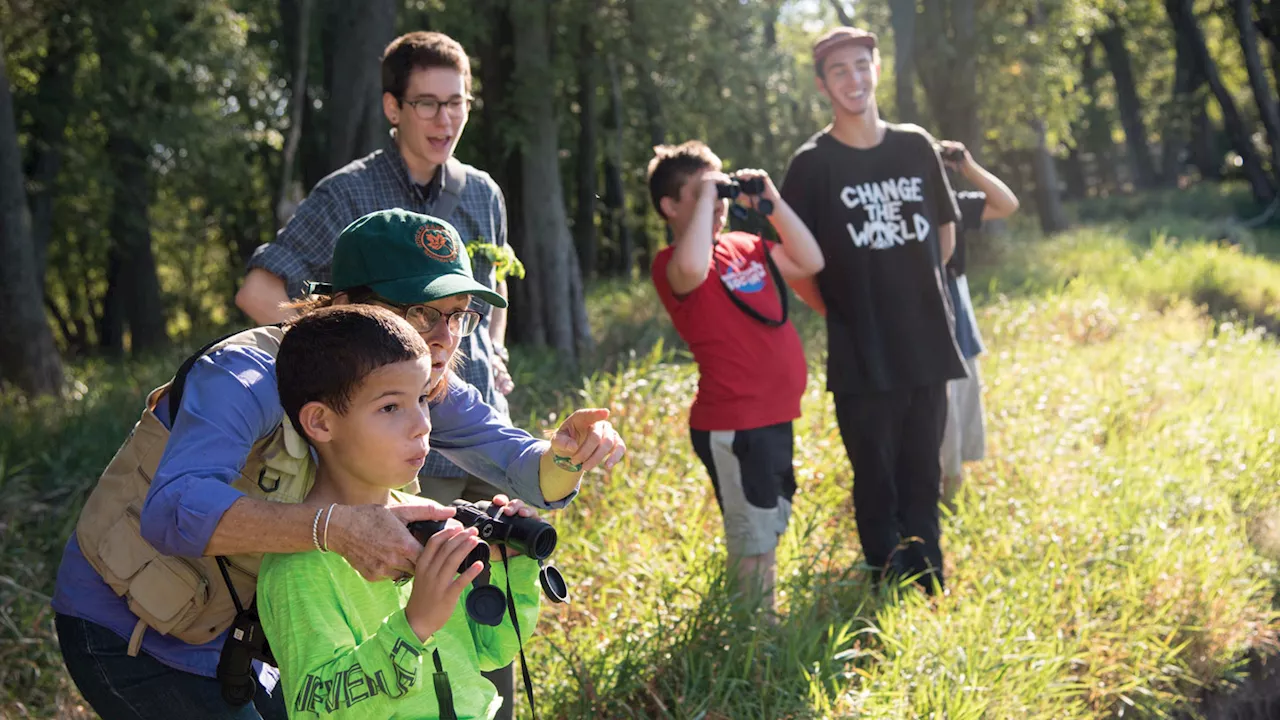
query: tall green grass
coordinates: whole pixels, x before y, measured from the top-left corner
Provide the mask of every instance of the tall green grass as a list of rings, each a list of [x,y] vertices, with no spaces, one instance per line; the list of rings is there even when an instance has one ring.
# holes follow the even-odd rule
[[[851,473],[825,392],[822,323],[803,308],[794,312],[810,358],[810,381],[796,435],[799,496],[779,553],[779,623],[774,627],[736,602],[725,577],[721,521],[705,472],[691,450],[685,418],[698,374],[646,283],[595,287],[588,308],[599,346],[579,375],[547,355],[516,353],[514,416],[535,433],[553,427],[567,409],[590,404],[609,407],[630,448],[627,462],[609,475],[592,474],[573,506],[550,517],[561,532],[556,561],[572,585],[573,603],[547,607],[529,650],[541,716],[569,718],[1015,718],[1172,717],[1196,711],[1194,699],[1241,676],[1248,653],[1268,653],[1280,628],[1274,608],[1280,539],[1280,344],[1253,326],[1280,317],[1280,268],[1235,239],[1197,231],[1213,220],[1181,217],[1179,205],[1161,198],[1150,212],[1118,206],[1127,224],[1094,224],[1048,241],[1022,233],[975,250],[974,280],[988,352],[982,362],[989,435],[988,459],[972,465],[955,511],[943,520],[950,594],[929,600],[911,588],[872,590],[857,568],[861,559],[850,499]],[[0,681],[1,716],[75,717],[78,699],[60,667],[47,601],[60,551],[88,488],[130,426],[146,391],[170,372],[175,357],[126,369],[94,365],[76,367],[82,398],[29,408],[8,397],[0,411]],[[1271,247],[1276,231],[1249,230],[1254,247]],[[1099,223],[1106,210],[1077,209]],[[1228,195],[1199,207],[1230,206]]]

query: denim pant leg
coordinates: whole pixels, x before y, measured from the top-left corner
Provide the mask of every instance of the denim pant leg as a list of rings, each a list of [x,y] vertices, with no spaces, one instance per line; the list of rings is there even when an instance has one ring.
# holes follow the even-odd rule
[[[128,642],[109,629],[79,618],[58,614],[55,621],[61,652],[70,675],[85,699],[104,720],[163,720],[177,718],[184,720],[286,720],[282,688],[276,687],[273,698],[260,688],[253,702],[240,707],[229,706],[222,698],[219,682],[215,679],[184,672],[169,667],[143,652],[132,658],[127,653]]]

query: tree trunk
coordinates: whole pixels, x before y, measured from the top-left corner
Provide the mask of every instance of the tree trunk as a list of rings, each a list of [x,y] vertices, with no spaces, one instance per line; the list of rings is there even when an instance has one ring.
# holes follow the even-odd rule
[[[608,56],[607,65],[610,85],[609,138],[607,145],[608,155],[605,164],[605,203],[609,210],[611,234],[619,252],[617,271],[625,278],[631,278],[633,271],[634,245],[626,210],[627,202],[621,169],[623,161],[623,132],[624,128],[622,91],[615,57],[612,53]]]
[[[1064,181],[1066,185],[1066,194],[1069,199],[1078,200],[1087,196],[1088,184],[1081,151],[1078,145],[1070,148],[1064,167]]]
[[[1036,203],[1042,231],[1048,235],[1067,229],[1068,225],[1062,203],[1058,179],[1054,159],[1047,145],[1045,123],[1037,117],[1030,123],[1037,140],[1032,156]]]
[[[108,175],[111,179],[112,201],[108,221],[108,231],[111,241],[108,262],[108,288],[99,338],[100,348],[116,356],[124,351],[124,331],[127,326],[133,353],[145,352],[164,346],[167,342],[164,314],[152,246],[149,212],[152,196],[149,158],[150,138],[143,137],[135,121],[143,106],[142,98],[150,96],[162,101],[168,94],[167,81],[136,65],[137,50],[129,35],[135,29],[120,18],[104,10],[94,16],[94,33],[97,40],[102,85],[106,89],[103,116],[107,139]]]
[[[44,290],[48,250],[53,231],[54,202],[56,195],[56,184],[61,168],[69,111],[75,96],[74,81],[82,46],[78,40],[79,22],[75,14],[66,14],[60,9],[48,14],[48,44],[32,109],[33,121],[28,129],[28,157],[26,171],[35,263],[33,271],[41,294]]]
[[[1206,104],[1203,100],[1194,112],[1191,129],[1190,158],[1204,179],[1219,181],[1223,179],[1222,160],[1223,154],[1218,145],[1216,129],[1207,111]]]
[[[1107,62],[1115,82],[1121,122],[1124,129],[1135,186],[1139,189],[1150,189],[1156,185],[1156,175],[1147,141],[1148,137],[1142,115],[1142,109],[1136,88],[1132,67],[1131,57],[1126,42],[1126,34],[1117,17],[1111,16],[1111,25],[1107,30],[1097,33],[1096,37],[1104,49]]]
[[[916,36],[928,40],[914,44],[914,61],[934,123],[938,138],[962,142],[977,156],[981,155],[976,72],[977,43],[976,12],[974,0],[923,0],[917,21]]]
[[[1242,170],[1251,187],[1255,199],[1261,202],[1269,202],[1276,193],[1252,145],[1249,131],[1221,77],[1208,49],[1202,32],[1193,13],[1192,0],[1165,0],[1165,7],[1175,31],[1184,35],[1200,72],[1204,75],[1223,115],[1224,126],[1236,151],[1242,159]]]
[[[386,47],[395,36],[396,0],[368,0],[361,3],[337,2],[330,17],[332,36],[336,41],[328,60],[331,64],[328,104],[329,122],[329,171],[333,170],[385,146],[388,140],[387,125],[382,110],[381,70],[379,60]]]
[[[281,175],[275,208],[277,228],[283,227],[292,215],[302,193],[295,190],[294,172],[298,147],[301,140],[306,107],[310,41],[310,21],[313,9],[313,0],[298,0],[296,11],[296,27],[293,44],[293,65],[290,82],[289,128],[281,157]]]
[[[1271,150],[1271,169],[1274,176],[1280,181],[1280,111],[1259,52],[1256,29],[1254,24],[1251,0],[1234,0],[1234,14],[1250,83]]]
[[[574,305],[582,296],[582,282],[565,213],[558,154],[558,132],[553,95],[545,91],[552,71],[548,24],[549,0],[519,0],[510,6],[517,78],[519,83],[519,116],[526,133],[523,155],[524,222],[529,283],[540,290],[533,295],[538,306],[533,308],[535,329],[540,330],[533,338],[535,344],[547,344],[557,350],[566,361],[576,363],[579,353],[591,344],[590,334],[574,319],[583,309]]]
[[[890,0],[890,9],[894,40],[895,97],[898,119],[903,122],[920,123],[920,117],[915,97],[915,67],[914,56],[915,50],[916,0]]]
[[[1175,75],[1171,95],[1163,110],[1164,124],[1162,132],[1161,169],[1162,184],[1168,187],[1176,187],[1183,164],[1183,152],[1187,148],[1191,134],[1192,118],[1195,108],[1193,104],[1194,96],[1199,96],[1199,89],[1203,84],[1203,78],[1198,72],[1189,43],[1181,32],[1175,35]],[[1203,108],[1203,97],[1199,103]]]
[[[130,349],[133,354],[143,353],[165,346],[167,338],[155,259],[153,254],[149,209],[152,193],[150,185],[147,148],[129,135],[128,129],[121,128],[109,134],[107,147],[114,192],[108,225],[112,246],[109,252],[107,311],[104,315],[109,321],[100,337],[103,350],[117,356],[123,353],[123,329],[127,326],[130,338]]]
[[[598,243],[596,225],[597,163],[598,124],[596,95],[598,83],[596,69],[598,58],[594,37],[595,27],[594,19],[595,7],[593,2],[588,19],[583,20],[580,27],[578,70],[579,90],[578,94],[579,128],[576,157],[577,197],[574,227],[578,258],[584,278],[592,278],[596,273]]]
[[[1098,103],[1099,92],[1097,88],[1103,74],[1094,61],[1096,43],[1091,41],[1082,48],[1081,59],[1081,81],[1084,95],[1082,151],[1093,155],[1096,171],[1096,180],[1099,187],[1113,189],[1118,186],[1118,173],[1115,165],[1114,150],[1111,134],[1112,124],[1109,114]]]
[[[11,383],[28,395],[54,394],[61,389],[63,378],[62,366],[45,313],[37,274],[30,213],[25,193],[13,99],[9,86],[3,39],[0,38],[0,95],[0,255],[5,259],[0,264],[0,339],[0,380]]]
[[[638,0],[625,0],[624,5],[625,14],[629,22],[635,50],[637,82],[645,112],[651,144],[655,146],[665,144],[665,127],[662,116],[662,107],[659,91],[654,78],[654,63],[650,51],[652,44],[647,35],[645,28],[650,27],[637,17]]]

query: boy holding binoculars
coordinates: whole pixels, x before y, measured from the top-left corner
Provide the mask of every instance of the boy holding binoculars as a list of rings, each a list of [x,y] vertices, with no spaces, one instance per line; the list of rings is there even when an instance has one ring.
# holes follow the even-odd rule
[[[651,279],[678,333],[688,345],[700,370],[699,386],[689,417],[693,447],[709,473],[722,512],[730,562],[741,592],[748,597],[760,596],[765,609],[772,611],[776,545],[788,523],[795,486],[792,423],[798,416],[808,373],[799,336],[787,317],[784,279],[812,276],[823,268],[823,258],[814,237],[779,194],[766,173],[743,169],[732,178],[721,171],[721,160],[702,142],[690,141],[679,146],[659,146],[647,172],[652,203],[670,228],[672,244],[655,255]],[[730,200],[767,216],[782,242],[773,244],[746,232],[721,233]]]
[[[290,717],[338,717],[493,718],[503,701],[481,672],[510,664],[520,641],[505,607],[484,622],[476,622],[469,595],[490,588],[468,589],[485,568],[478,531],[450,518],[425,539],[412,581],[367,581],[339,555],[327,552],[325,508],[332,503],[398,505],[414,499],[395,490],[412,482],[428,453],[431,425],[428,404],[431,357],[425,341],[408,322],[389,310],[369,305],[344,305],[313,311],[294,322],[284,336],[277,361],[278,386],[285,414],[318,455],[315,483],[306,501],[318,507],[312,534],[318,551],[264,557],[257,592],[262,622],[279,667]],[[537,561],[524,555],[490,566],[492,586],[509,588],[521,632],[527,637],[535,626],[540,606]],[[507,517],[534,518],[532,510],[499,494],[493,501]]]

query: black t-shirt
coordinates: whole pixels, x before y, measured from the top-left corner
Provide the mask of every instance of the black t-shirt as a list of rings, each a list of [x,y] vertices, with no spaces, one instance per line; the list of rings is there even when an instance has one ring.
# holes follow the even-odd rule
[[[828,312],[828,390],[838,393],[862,393],[918,387],[967,376],[954,336],[953,313],[945,283],[937,227],[957,220],[957,209],[940,159],[925,131],[913,125],[889,125],[882,143],[871,149],[855,149],[822,132],[814,136],[794,154],[780,193],[813,232],[827,261],[817,283]]]
[[[956,200],[960,214],[957,224],[956,235],[956,248],[947,266],[952,275],[958,277],[964,275],[966,270],[967,244],[967,232],[980,230],[982,223],[982,216],[985,209],[987,195],[982,191],[961,191],[956,193]]]

